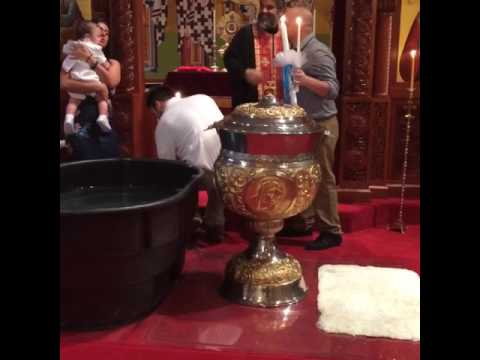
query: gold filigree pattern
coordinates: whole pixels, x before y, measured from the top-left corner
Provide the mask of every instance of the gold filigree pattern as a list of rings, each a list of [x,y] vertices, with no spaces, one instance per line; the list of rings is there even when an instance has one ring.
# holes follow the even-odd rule
[[[233,116],[237,116],[254,117],[260,120],[277,120],[280,118],[286,118],[305,117],[306,113],[304,109],[300,107],[295,105],[284,106],[264,107],[260,107],[256,105],[259,103],[246,103],[236,107],[232,114]]]
[[[297,188],[298,193],[294,207],[291,211],[297,213],[299,213],[308,208],[312,202],[315,195],[318,189],[318,185],[321,180],[320,166],[316,164],[318,166],[313,166],[309,168],[300,170],[296,172],[294,176]]]
[[[281,286],[292,282],[298,280],[302,277],[302,271],[300,263],[296,259],[289,255],[276,261],[268,261],[256,259],[250,259],[243,253],[233,257],[228,263],[226,269],[226,276],[230,279],[238,283],[245,284],[247,283],[254,286]]]

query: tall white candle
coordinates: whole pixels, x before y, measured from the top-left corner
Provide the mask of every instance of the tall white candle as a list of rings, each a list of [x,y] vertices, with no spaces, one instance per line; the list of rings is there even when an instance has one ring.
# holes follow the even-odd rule
[[[301,43],[301,29],[302,19],[301,17],[297,17],[296,19],[297,29],[297,52],[300,53],[301,51],[300,47]]]
[[[316,36],[316,9],[313,9],[313,32]]]
[[[286,24],[286,19],[285,15],[284,15],[280,17],[280,22],[279,26],[281,35],[283,51],[284,52],[288,51],[290,48],[289,44],[287,31]]]
[[[415,64],[416,50],[411,50],[410,53],[411,59],[412,57],[411,68],[410,86],[410,90],[413,91],[414,89],[415,68]]]

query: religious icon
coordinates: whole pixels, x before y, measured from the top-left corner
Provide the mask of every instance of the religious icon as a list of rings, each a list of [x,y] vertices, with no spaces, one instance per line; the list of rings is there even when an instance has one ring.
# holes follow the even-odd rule
[[[74,0],[60,0],[60,55],[62,60],[63,56],[62,49],[64,44],[75,37],[75,29],[78,23],[83,20],[82,14],[76,1]]]
[[[200,44],[193,39],[191,35],[192,31],[191,29],[193,24],[188,24],[185,29],[185,33],[182,44],[181,51],[181,66],[200,66],[204,65],[205,61],[205,55],[203,49]]]
[[[266,214],[272,215],[273,214],[279,215],[286,211],[291,205],[296,195],[296,189],[295,185],[291,180],[274,176],[266,176],[254,180],[248,185],[245,191],[245,202],[248,209],[254,213],[259,215]]]
[[[153,10],[154,0],[145,0],[144,2],[143,21],[145,29],[146,39],[144,50],[144,71],[154,71],[157,67],[157,53],[156,49],[157,45],[156,40],[155,27],[152,14]]]
[[[243,24],[242,16],[233,11],[229,11],[222,17],[220,19],[217,24],[217,32],[219,36],[225,43],[229,43],[233,37]]]
[[[83,19],[80,10],[76,1],[74,0],[60,0],[60,28],[70,28],[74,26],[77,22]]]

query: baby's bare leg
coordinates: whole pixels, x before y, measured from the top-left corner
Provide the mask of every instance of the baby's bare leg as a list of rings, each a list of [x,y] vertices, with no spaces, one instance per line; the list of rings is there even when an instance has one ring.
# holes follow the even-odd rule
[[[107,132],[111,131],[111,127],[108,120],[108,105],[107,101],[103,100],[99,100],[98,103],[99,117],[97,118],[97,122],[100,127],[103,131]]]
[[[99,115],[103,115],[108,116],[108,104],[106,100],[100,100],[99,102],[98,100],[98,105]]]
[[[66,108],[66,112],[64,124],[64,131],[65,135],[73,134],[74,132],[74,121],[75,113],[81,101],[80,99],[70,98]]]
[[[81,100],[79,99],[70,98],[66,108],[66,114],[70,114],[74,115],[78,107],[78,106],[81,102]]]

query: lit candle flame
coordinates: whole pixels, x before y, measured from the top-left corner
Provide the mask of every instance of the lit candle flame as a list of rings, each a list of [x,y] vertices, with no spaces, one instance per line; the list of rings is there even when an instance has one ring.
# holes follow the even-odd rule
[[[411,59],[415,58],[416,54],[417,51],[415,50],[411,50],[410,52],[410,56],[413,58]]]
[[[180,92],[176,92],[175,95],[176,96],[174,97],[181,98],[181,93]]]
[[[300,17],[296,17],[296,23],[297,25],[301,25],[302,21],[302,18]]]

